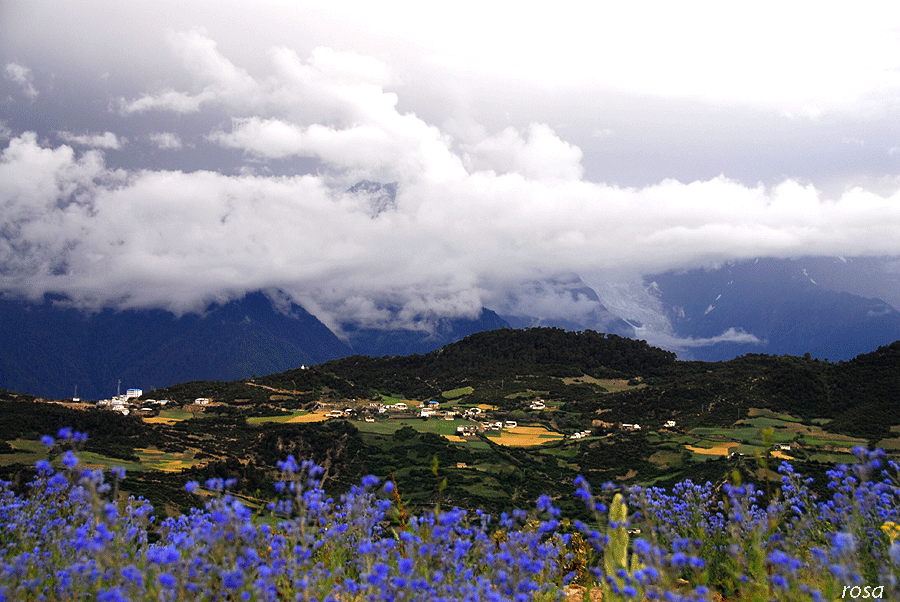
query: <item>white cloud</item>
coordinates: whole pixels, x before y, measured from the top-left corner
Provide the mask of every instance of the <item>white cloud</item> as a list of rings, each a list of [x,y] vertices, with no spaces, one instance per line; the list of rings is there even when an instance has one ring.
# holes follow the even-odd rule
[[[13,139],[0,160],[0,200],[5,208],[0,229],[7,234],[0,251],[4,288],[19,288],[35,294],[48,290],[65,290],[89,300],[125,300],[129,304],[186,307],[206,297],[277,286],[299,298],[312,298],[336,323],[352,317],[382,323],[387,305],[402,308],[399,320],[419,314],[468,315],[504,286],[543,274],[625,268],[644,271],[765,254],[776,256],[824,253],[853,255],[900,254],[900,196],[884,197],[853,189],[836,201],[822,200],[814,189],[788,181],[774,189],[750,188],[723,178],[687,184],[669,181],[641,189],[611,187],[549,176],[541,179],[484,171],[455,174],[406,174],[399,182],[398,209],[371,219],[329,174],[291,177],[231,176],[205,171],[189,173],[147,170],[126,174],[105,168],[100,155],[91,150],[79,156],[68,145],[50,149],[30,133]],[[587,310],[577,300],[559,305],[559,311],[574,316]],[[712,344],[718,340],[748,340],[740,333],[724,333],[723,338],[682,345]],[[358,139],[333,142],[335,146],[366,144]]]
[[[714,337],[704,338],[687,337],[683,338],[664,331],[652,331],[644,329],[636,329],[636,337],[645,340],[651,345],[675,351],[689,351],[693,349],[713,346],[720,343],[733,343],[759,345],[765,345],[766,341],[740,329],[729,328],[720,335]]]
[[[118,150],[122,148],[124,141],[111,132],[80,134],[74,134],[70,132],[62,131],[57,133],[60,139],[68,143],[95,148],[109,149]]]
[[[35,88],[33,75],[31,69],[13,62],[10,62],[5,65],[4,74],[6,78],[19,85],[24,95],[33,101],[39,94],[38,90]]]
[[[579,180],[584,173],[580,162],[583,156],[581,149],[560,139],[547,125],[534,123],[529,126],[527,141],[514,127],[508,127],[498,134],[484,139],[473,146],[467,157],[470,170],[488,169],[500,173],[517,173],[529,178],[541,179],[548,178],[570,179]]]
[[[163,150],[176,150],[181,149],[183,145],[180,137],[176,133],[170,132],[154,132],[149,135],[150,141],[160,149]]]
[[[203,105],[212,102],[229,102],[243,104],[258,93],[256,81],[244,70],[235,66],[218,52],[216,42],[207,36],[203,28],[195,28],[184,32],[169,31],[168,40],[171,47],[181,61],[183,66],[195,79],[196,84],[202,89],[196,92],[180,92],[170,89],[165,89],[155,93],[148,93],[130,102],[122,97],[119,101],[120,109],[125,113],[139,113],[149,111],[171,111],[177,113],[193,113],[199,111]]]
[[[127,173],[106,166],[100,153],[79,147],[123,149],[109,160],[136,148],[111,133],[58,133],[64,144],[54,147],[33,132],[12,139],[0,158],[0,288],[40,292],[59,289],[95,301],[188,308],[200,299],[278,286],[334,324],[353,318],[378,326],[422,315],[470,315],[507,288],[546,274],[577,272],[585,276],[613,269],[647,272],[759,256],[900,255],[900,194],[853,187],[828,196],[804,177],[787,175],[749,186],[729,176],[655,179],[651,185],[623,186],[585,180],[586,145],[597,138],[627,161],[656,162],[664,145],[687,152],[703,135],[682,131],[671,140],[643,140],[640,108],[613,115],[609,90],[619,88],[650,96],[694,96],[715,104],[723,123],[726,133],[741,102],[797,111],[802,103],[847,109],[863,95],[893,90],[893,79],[872,93],[877,73],[859,77],[845,97],[834,99],[789,85],[782,103],[775,95],[783,74],[764,47],[759,70],[747,58],[755,50],[729,46],[730,23],[721,35],[707,23],[686,23],[670,9],[649,17],[648,31],[629,25],[627,6],[601,19],[579,19],[567,36],[548,27],[516,30],[507,49],[501,36],[485,41],[475,34],[488,23],[455,30],[475,37],[473,50],[454,40],[461,54],[492,46],[480,62],[472,55],[428,74],[413,51],[427,47],[440,59],[458,14],[430,42],[416,32],[366,55],[347,33],[361,16],[349,15],[331,48],[315,37],[301,54],[287,37],[222,38],[198,28],[168,34],[168,44],[182,68],[155,78],[147,91],[110,91],[122,112],[104,116],[147,131],[130,137],[187,154],[181,139],[196,140],[206,169],[162,170],[137,158]],[[565,102],[545,119],[508,117],[534,110],[521,82],[533,78],[548,88],[584,85],[590,108],[568,116]],[[345,190],[361,178],[398,183],[397,209],[372,217]],[[591,311],[588,303],[551,297],[530,300],[533,311],[556,311],[571,317]],[[705,37],[664,48],[670,55],[640,45],[655,34],[669,41],[703,33]],[[374,15],[371,25],[387,40],[406,20],[387,7],[397,24]],[[316,158],[315,174],[286,176],[294,158]],[[745,334],[727,331],[718,339],[684,342],[686,346],[741,339]],[[510,67],[501,89],[488,86],[501,67]],[[237,164],[215,171],[217,156],[228,154]],[[511,23],[539,25],[536,16],[515,14]],[[721,56],[709,51],[710,36],[727,44]],[[481,104],[480,96],[502,98],[505,106]],[[882,59],[875,72],[896,59],[899,54]],[[211,20],[209,32],[228,25]],[[563,17],[553,12],[547,27]],[[634,41],[618,30],[640,34]],[[517,52],[523,65],[510,66]],[[523,104],[506,108],[507,98]]]

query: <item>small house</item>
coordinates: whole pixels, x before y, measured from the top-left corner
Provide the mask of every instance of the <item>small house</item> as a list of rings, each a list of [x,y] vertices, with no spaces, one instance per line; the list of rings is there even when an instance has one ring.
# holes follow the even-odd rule
[[[474,437],[477,433],[477,427],[474,425],[462,425],[457,427],[457,435],[465,437]]]

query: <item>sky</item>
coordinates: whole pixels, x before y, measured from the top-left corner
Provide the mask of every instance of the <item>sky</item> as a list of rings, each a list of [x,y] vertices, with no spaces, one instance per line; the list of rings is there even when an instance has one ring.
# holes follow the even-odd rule
[[[419,316],[473,316],[527,282],[575,273],[596,288],[664,270],[708,266],[755,257],[900,256],[900,6],[878,1],[829,6],[816,2],[706,2],[554,3],[530,8],[486,1],[439,6],[405,2],[93,2],[0,1],[0,292],[39,298],[46,292],[65,293],[79,306],[164,307],[181,312],[258,289],[279,289],[333,327],[352,320],[371,327],[393,327]],[[397,184],[396,201],[378,213],[367,195],[347,193],[360,180]],[[548,298],[546,312],[579,312]]]

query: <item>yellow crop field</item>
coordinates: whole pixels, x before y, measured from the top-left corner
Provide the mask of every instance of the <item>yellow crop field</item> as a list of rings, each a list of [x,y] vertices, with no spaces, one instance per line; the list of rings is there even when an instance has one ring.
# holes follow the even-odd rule
[[[159,416],[153,417],[144,417],[143,420],[146,423],[171,425],[179,421],[178,419],[168,418],[163,417]]]
[[[520,426],[515,428],[501,430],[499,436],[491,437],[491,440],[501,445],[512,446],[535,446],[557,441],[563,438],[562,434],[553,432],[541,427]]]
[[[739,446],[739,442],[728,442],[730,443],[725,443],[708,448],[697,447],[690,445],[685,445],[685,448],[693,452],[703,455],[726,456],[730,454],[731,448]]]
[[[296,416],[287,421],[289,423],[301,423],[318,422],[323,421],[328,419],[328,418],[325,412],[312,412],[307,414],[299,416]]]

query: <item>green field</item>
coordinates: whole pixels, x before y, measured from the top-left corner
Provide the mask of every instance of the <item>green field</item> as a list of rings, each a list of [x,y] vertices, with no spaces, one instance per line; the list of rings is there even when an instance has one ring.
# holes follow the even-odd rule
[[[776,420],[784,422],[792,422],[797,423],[802,422],[800,418],[787,414],[781,413],[777,413],[767,409],[755,408],[750,408],[748,414],[751,419],[760,417],[776,419]]]
[[[815,453],[810,455],[810,460],[829,464],[848,463],[852,463],[856,461],[855,455],[847,454],[823,452],[824,453]]]
[[[473,387],[469,386],[459,388],[447,391],[445,391],[441,394],[443,398],[450,400],[451,399],[457,399],[457,398],[472,394],[474,391]]]
[[[732,441],[747,442],[755,440],[761,441],[761,436],[760,429],[755,427],[735,428],[728,428],[726,429],[720,428],[699,427],[690,430],[687,434],[699,437],[716,437],[720,441]]]
[[[17,452],[10,454],[0,454],[0,465],[4,466],[18,464],[32,466],[39,460],[48,458],[48,448],[38,441],[16,439],[8,442]],[[93,452],[79,451],[78,456],[82,463],[88,468],[110,469],[119,465],[129,471],[138,471],[153,470],[154,468],[141,463],[136,463],[101,455]],[[59,456],[50,463],[57,468],[61,468],[62,466]]]
[[[772,428],[777,429],[796,428],[798,422],[794,421],[786,421],[782,419],[773,417],[757,417],[742,420],[737,423],[739,425],[750,425],[759,428]]]
[[[417,401],[402,397],[398,396],[393,396],[386,394],[380,394],[380,398],[382,403],[387,406],[394,405],[401,402],[406,403],[411,406],[414,405],[418,405]]]
[[[808,445],[822,447],[826,445],[831,445],[839,447],[843,447],[852,448],[856,446],[866,446],[866,441],[861,439],[845,438],[837,438],[838,436],[827,434],[821,437],[813,436],[804,436],[804,442]]]
[[[143,419],[147,422],[157,422],[180,421],[191,419],[195,417],[194,413],[179,409],[166,409],[161,411],[157,417],[151,417]],[[203,413],[198,413],[196,417],[201,417]]]
[[[0,454],[0,465],[22,464],[27,465],[32,465],[38,460],[47,458],[47,448],[39,441],[33,441],[17,439],[9,441],[10,445],[17,451],[15,453],[5,454]]]
[[[197,451],[189,449],[181,453],[170,453],[150,448],[148,449],[136,449],[135,451],[141,460],[141,464],[144,470],[157,470],[167,472],[174,472],[179,471],[184,468],[189,468],[195,464],[194,457]]]
[[[458,426],[473,424],[469,421],[460,419],[448,420],[430,418],[426,420],[412,418],[408,419],[375,420],[377,422],[354,421],[350,422],[362,432],[385,434],[392,434],[404,426],[409,426],[420,432],[431,432],[443,436],[456,435]]]

